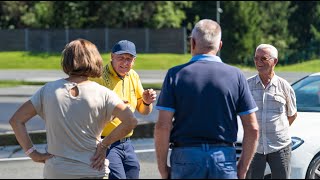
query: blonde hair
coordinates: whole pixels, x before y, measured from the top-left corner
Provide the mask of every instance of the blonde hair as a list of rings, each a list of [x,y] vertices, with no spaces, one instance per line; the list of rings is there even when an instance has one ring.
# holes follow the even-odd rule
[[[67,44],[62,52],[61,66],[62,66],[64,72],[70,76],[71,75],[76,75],[90,77],[99,77],[102,75],[103,67],[103,61],[101,56],[97,48],[94,44],[87,40],[83,39],[77,39]]]

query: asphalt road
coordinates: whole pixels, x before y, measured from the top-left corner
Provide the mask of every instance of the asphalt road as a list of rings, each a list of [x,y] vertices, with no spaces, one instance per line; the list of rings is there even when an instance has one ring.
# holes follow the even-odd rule
[[[44,164],[40,163],[35,163],[30,159],[25,157],[23,153],[20,153],[19,157],[4,159],[0,159],[0,179],[43,179],[43,170]],[[140,163],[140,179],[160,179],[160,175],[157,169],[156,159],[154,149],[154,144],[153,139],[148,138],[146,139],[141,139],[131,140],[136,150],[137,155]]]
[[[0,70],[0,80],[18,80],[38,82],[49,81],[58,80],[56,79],[68,77],[67,76],[62,70],[37,70],[29,69],[23,70],[17,69],[11,69],[9,70]],[[140,77],[143,83],[161,83],[167,71],[165,70],[136,70]]]
[[[31,86],[21,86],[17,88],[0,88],[0,133],[12,132],[12,128],[8,123],[8,121],[13,114],[22,104],[24,102],[29,99],[29,98],[40,86],[38,86],[31,88]],[[141,71],[142,82],[159,82],[160,79],[162,79],[161,83],[165,75],[165,71]],[[27,124],[27,128],[31,131],[38,130],[44,130],[45,126],[44,122],[43,122],[38,115],[30,120]],[[284,78],[291,83],[311,73],[294,73],[286,72],[284,73],[276,73],[280,76]],[[158,110],[153,109],[152,113],[147,116],[143,116],[136,112],[135,114],[139,121],[144,122],[155,122],[158,115]],[[56,71],[50,71],[46,76],[44,71],[37,70],[36,72],[44,78],[51,78],[55,79],[62,72]],[[16,77],[19,79],[23,78],[23,77],[27,79],[33,77],[35,72],[28,71],[19,71]],[[243,72],[247,78],[255,74],[255,72]],[[11,75],[12,71],[6,71],[7,75]],[[4,75],[3,71],[0,71],[0,76],[2,78],[1,74]],[[24,76],[20,74],[28,73],[29,72],[29,75],[25,74]]]
[[[43,170],[44,164],[38,163],[36,163],[29,159],[25,160],[21,160],[5,161],[0,162],[0,179],[43,179]],[[137,153],[140,161],[140,179],[160,179],[160,175],[158,172],[156,163],[155,154],[154,152],[147,152],[143,153]]]
[[[11,117],[14,113],[23,103],[29,99],[29,97],[0,97],[0,134],[3,133],[8,133],[12,132],[12,128],[8,122]],[[26,124],[28,131],[46,130],[45,129],[45,124],[43,120],[38,115],[34,117]],[[158,115],[158,111],[154,108],[152,112],[152,113],[147,116],[142,115],[135,111],[135,115],[138,119],[139,123],[151,122],[155,122]]]

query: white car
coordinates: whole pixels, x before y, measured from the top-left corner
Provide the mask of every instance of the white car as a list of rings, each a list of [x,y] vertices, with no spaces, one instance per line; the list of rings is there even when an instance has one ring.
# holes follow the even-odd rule
[[[298,114],[296,119],[290,127],[289,132],[291,136],[292,142],[291,172],[290,179],[320,179],[320,73],[314,73],[303,78],[299,80],[292,84],[294,90],[296,95],[297,101]],[[239,129],[238,133],[237,150],[237,157],[239,157],[241,152],[241,145],[243,134],[242,124],[238,118]],[[265,178],[271,178],[271,172],[268,165],[265,172]]]

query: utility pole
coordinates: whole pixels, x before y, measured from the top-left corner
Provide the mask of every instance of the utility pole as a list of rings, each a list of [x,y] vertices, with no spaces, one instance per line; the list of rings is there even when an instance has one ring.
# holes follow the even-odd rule
[[[220,23],[220,1],[216,1],[216,19],[218,23],[219,25]]]
[[[224,12],[223,11],[220,7],[220,1],[216,1],[216,20],[219,25],[220,25],[220,13]],[[220,50],[217,55],[220,56]]]

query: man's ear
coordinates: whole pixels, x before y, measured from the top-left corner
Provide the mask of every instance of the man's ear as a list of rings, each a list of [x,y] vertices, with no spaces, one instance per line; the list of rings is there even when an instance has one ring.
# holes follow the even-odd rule
[[[219,46],[218,52],[219,51],[220,51],[222,47],[223,43],[224,42],[220,41]]]
[[[274,58],[274,67],[278,62],[278,58]]]
[[[192,37],[191,39],[191,49],[195,49],[196,43],[196,42]]]
[[[111,60],[109,61],[112,61],[114,57],[114,55],[115,54],[111,53]]]

